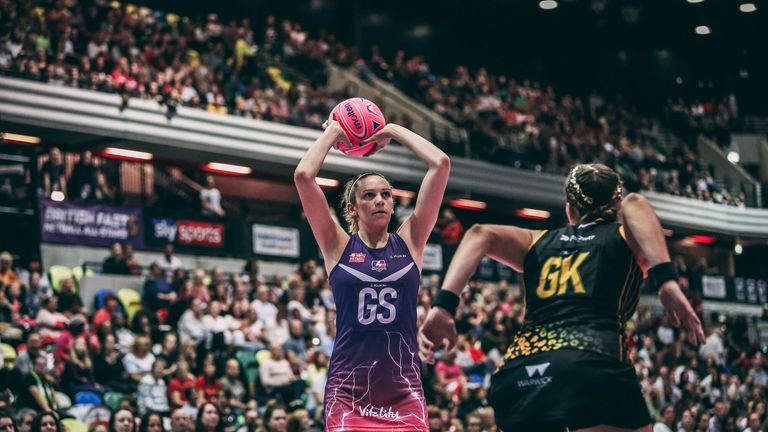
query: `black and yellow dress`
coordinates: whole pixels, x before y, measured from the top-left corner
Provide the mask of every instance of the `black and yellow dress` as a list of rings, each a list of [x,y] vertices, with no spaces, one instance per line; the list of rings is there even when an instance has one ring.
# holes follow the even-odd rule
[[[525,324],[513,338],[502,363],[492,379],[490,399],[495,411],[498,426],[504,431],[564,431],[566,427],[571,430],[604,424],[624,428],[639,428],[651,422],[634,369],[626,360],[624,326],[637,306],[643,275],[624,237],[622,225],[598,219],[594,222],[539,233],[524,261],[524,274],[526,309]]]

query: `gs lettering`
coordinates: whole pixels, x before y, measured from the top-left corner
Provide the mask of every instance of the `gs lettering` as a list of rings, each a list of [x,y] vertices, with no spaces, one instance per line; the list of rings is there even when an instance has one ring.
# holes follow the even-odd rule
[[[359,294],[358,305],[358,321],[364,325],[369,325],[376,321],[382,324],[388,324],[394,321],[396,317],[396,308],[390,301],[397,298],[397,291],[391,287],[387,287],[378,292],[372,288],[368,287],[361,290]]]

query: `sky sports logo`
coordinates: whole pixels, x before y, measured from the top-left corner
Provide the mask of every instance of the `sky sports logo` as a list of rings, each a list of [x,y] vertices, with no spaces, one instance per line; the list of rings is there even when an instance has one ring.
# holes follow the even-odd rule
[[[220,224],[195,221],[167,219],[152,219],[153,230],[153,234],[155,238],[166,242],[177,243],[181,245],[213,247],[224,247],[224,226]]]
[[[517,380],[518,388],[543,387],[552,383],[553,377],[544,375],[551,363],[550,362],[525,367],[529,379]]]

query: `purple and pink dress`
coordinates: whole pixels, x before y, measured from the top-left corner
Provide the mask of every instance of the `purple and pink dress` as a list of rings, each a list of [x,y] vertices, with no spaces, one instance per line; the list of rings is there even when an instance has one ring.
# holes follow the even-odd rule
[[[425,400],[421,382],[417,338],[417,323],[416,310],[420,280],[420,272],[405,243],[397,234],[390,233],[387,245],[379,249],[369,248],[356,234],[352,235],[338,264],[332,269],[329,278],[337,308],[337,336],[330,362],[325,394],[326,431],[428,431],[428,423]]]

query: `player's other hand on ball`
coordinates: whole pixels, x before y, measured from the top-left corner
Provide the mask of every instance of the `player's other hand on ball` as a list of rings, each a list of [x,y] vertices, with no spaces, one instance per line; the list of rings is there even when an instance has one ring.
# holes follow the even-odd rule
[[[376,133],[364,140],[360,142],[361,146],[371,143],[375,143],[375,148],[371,151],[364,156],[369,157],[382,149],[388,145],[390,141],[395,135],[396,128],[400,126],[391,123],[386,125]]]
[[[434,364],[434,355],[436,350],[445,344],[449,352],[456,347],[457,333],[453,317],[444,309],[440,307],[432,307],[429,311],[424,323],[419,331],[418,337],[419,343],[420,356],[422,360],[429,364]]]

